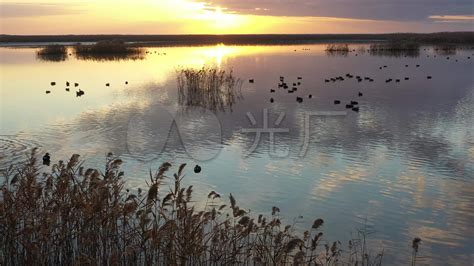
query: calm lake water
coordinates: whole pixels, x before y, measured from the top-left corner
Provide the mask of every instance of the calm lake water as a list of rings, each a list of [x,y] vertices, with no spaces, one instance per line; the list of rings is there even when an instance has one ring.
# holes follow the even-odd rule
[[[324,45],[284,46],[225,46],[150,48],[142,60],[88,61],[72,57],[60,62],[39,60],[34,48],[0,48],[1,93],[0,104],[0,169],[22,160],[32,147],[41,147],[41,153],[51,152],[53,161],[68,158],[74,153],[81,154],[86,166],[103,168],[106,153],[111,152],[122,157],[129,187],[145,187],[149,169],[156,169],[164,160],[175,164],[188,163],[185,182],[195,186],[195,200],[202,200],[212,189],[223,195],[233,193],[241,207],[251,209],[253,214],[270,213],[272,206],[278,206],[286,223],[293,223],[296,216],[299,228],[308,228],[315,218],[323,218],[326,241],[341,240],[346,245],[348,239],[364,226],[375,232],[368,237],[374,253],[384,248],[384,263],[409,265],[411,254],[411,240],[415,237],[423,238],[420,253],[422,263],[433,265],[472,265],[474,261],[474,83],[473,50],[462,50],[450,55],[439,54],[430,47],[424,47],[417,56],[372,55],[364,52],[357,43],[348,55],[326,54]],[[240,96],[233,105],[214,112],[196,108],[186,108],[179,102],[176,71],[182,67],[200,68],[206,65],[233,71],[233,75],[243,80]],[[302,82],[292,95],[277,86],[281,75],[288,84]],[[351,100],[358,100],[360,108],[358,113],[344,107]],[[263,130],[257,147],[253,149],[256,133],[247,133],[255,128]],[[372,78],[373,82],[346,77],[346,73]],[[78,87],[65,92],[65,81],[80,83]],[[191,171],[195,164],[202,165],[201,175]],[[338,76],[344,76],[344,81],[324,82]],[[86,93],[76,98],[75,91],[80,88]],[[274,140],[269,139],[269,131],[275,131]],[[266,111],[268,115],[267,124],[262,120]],[[296,102],[296,97],[304,98],[302,103]],[[334,100],[340,100],[342,105],[334,105]],[[304,154],[305,139],[308,144]]]

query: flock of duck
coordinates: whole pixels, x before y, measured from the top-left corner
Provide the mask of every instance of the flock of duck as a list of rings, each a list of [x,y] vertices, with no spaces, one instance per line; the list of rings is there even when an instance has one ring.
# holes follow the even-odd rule
[[[148,50],[144,53],[149,54],[154,54],[152,53],[159,55],[165,55],[166,57],[167,53],[163,52],[164,53],[159,53],[156,51],[148,51]]]
[[[75,84],[70,83],[69,81],[66,81],[65,85],[66,85],[65,91],[70,92],[70,86],[71,88],[73,84],[74,86],[75,88],[79,87],[79,83],[73,83]],[[76,97],[80,97],[84,95],[86,93],[81,89],[80,88],[76,91]],[[51,87],[53,87],[57,85],[56,82],[52,82],[50,83]],[[53,91],[49,90],[46,90],[45,93],[47,94],[49,94]],[[108,87],[110,86],[110,83],[106,83],[105,86]],[[128,85],[128,81],[125,81],[125,85]]]
[[[375,82],[374,78],[367,76],[364,77],[348,73],[342,76],[338,76],[324,79],[324,83],[333,83],[354,79],[359,83],[364,82]],[[286,90],[288,94],[292,94],[298,91],[299,87],[301,84],[303,77],[297,77],[297,82],[285,82],[285,77],[281,76],[280,77],[278,85],[278,89]],[[359,112],[360,109],[358,101],[352,100],[345,105],[346,109],[350,109],[355,112]],[[386,83],[394,82],[399,83],[403,80],[407,81],[411,78],[407,76],[403,78],[390,78],[385,80]],[[301,103],[304,101],[303,97],[297,95],[296,102]],[[337,99],[333,101],[334,105],[339,105],[343,102]],[[388,68],[387,64],[379,67],[379,69],[383,69]],[[365,95],[359,91],[357,95],[358,97],[362,97]],[[276,93],[277,89],[270,89],[270,93]],[[271,97],[269,102],[274,103],[275,99]],[[253,83],[256,81],[250,78],[249,83]],[[314,96],[310,94],[306,96],[310,99]],[[432,76],[425,77],[429,80],[433,78]],[[419,68],[422,66],[418,64],[414,67]],[[410,67],[407,63],[406,68]]]
[[[286,90],[290,94],[294,93],[294,92],[298,91],[299,86],[301,86],[303,78],[301,77],[297,77],[297,81],[289,84],[292,84],[291,89],[287,82],[285,82],[285,77],[281,76],[278,84],[278,88]],[[355,112],[359,112],[359,104],[357,101],[351,100],[346,106],[347,109],[350,109]],[[329,79],[325,79],[325,82],[333,82],[346,80],[341,76]],[[304,100],[303,97],[298,96],[295,100],[299,103],[303,103]],[[334,100],[334,104],[337,105],[341,104],[341,100]],[[374,80],[368,76],[363,79],[373,82]],[[353,78],[354,76],[350,74],[346,74],[346,78]],[[362,97],[363,93],[358,91],[358,97]],[[277,91],[274,89],[270,89],[270,93],[274,93]],[[307,98],[311,99],[314,97],[310,93]],[[269,99],[271,103],[274,103],[274,99],[273,97]],[[355,77],[361,82],[362,78],[359,76]],[[254,80],[250,80],[249,79],[250,83],[254,83]]]

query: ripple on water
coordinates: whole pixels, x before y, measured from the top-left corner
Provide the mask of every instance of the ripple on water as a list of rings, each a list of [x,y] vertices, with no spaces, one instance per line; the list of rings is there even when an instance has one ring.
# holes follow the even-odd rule
[[[3,135],[5,136],[0,136],[0,151],[1,149],[0,158],[0,170],[6,169],[11,165],[19,162],[24,160],[31,150],[37,146],[33,141],[29,140],[22,139],[15,136],[7,136]]]

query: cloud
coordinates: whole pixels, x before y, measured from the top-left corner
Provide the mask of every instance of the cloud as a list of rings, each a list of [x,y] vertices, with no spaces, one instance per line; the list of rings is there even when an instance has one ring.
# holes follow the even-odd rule
[[[398,0],[396,1],[390,0],[286,0],[216,0],[205,3],[212,6],[221,6],[238,13],[247,14],[273,16],[299,16],[322,17],[333,17],[357,19],[380,20],[407,21],[419,21],[426,20],[434,14],[444,14],[447,16],[457,16],[461,14],[474,13],[474,6],[471,0]]]
[[[469,23],[473,23],[474,21],[474,16],[472,15],[453,15],[449,16],[443,15],[432,15],[434,16],[429,16],[429,19],[433,20],[436,22],[455,22],[459,23],[460,22]]]
[[[49,16],[64,15],[68,15],[82,13],[78,6],[73,6],[62,4],[33,3],[0,3],[0,14],[2,18],[11,18],[34,17]]]

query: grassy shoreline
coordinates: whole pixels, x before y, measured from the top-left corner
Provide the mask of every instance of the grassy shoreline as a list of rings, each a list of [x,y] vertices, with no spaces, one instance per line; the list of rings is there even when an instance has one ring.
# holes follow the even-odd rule
[[[309,44],[335,42],[359,42],[363,43],[384,42],[415,42],[422,45],[446,44],[469,45],[474,45],[474,32],[443,32],[439,33],[398,33],[376,34],[286,34],[244,35],[0,35],[0,45],[4,46],[14,42],[17,45],[23,43],[38,43],[34,45],[40,46],[44,43],[63,43],[94,42],[119,39],[129,43],[133,43],[136,47],[149,46],[179,46],[224,44],[229,45],[274,45],[297,44]]]

